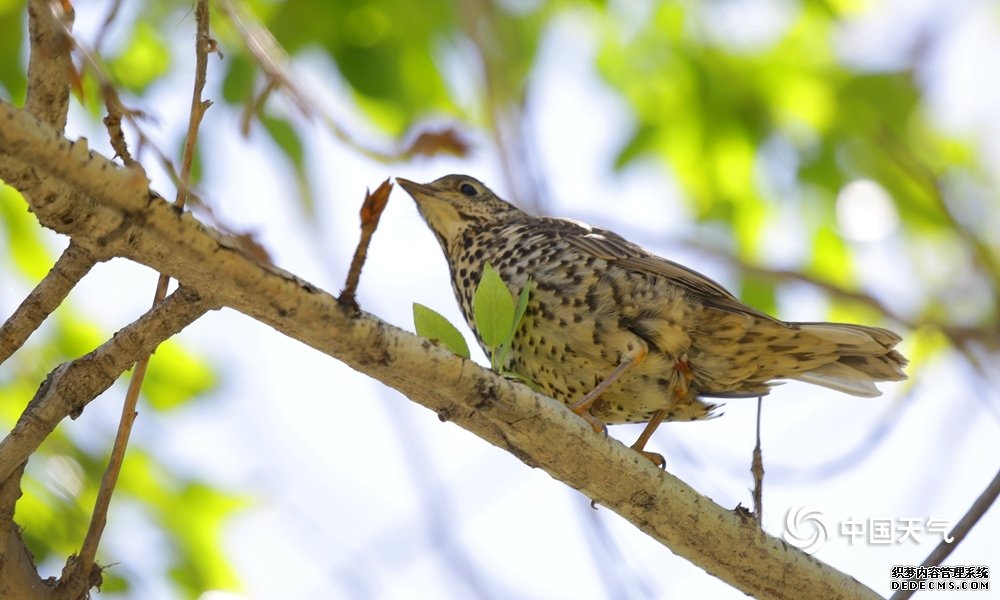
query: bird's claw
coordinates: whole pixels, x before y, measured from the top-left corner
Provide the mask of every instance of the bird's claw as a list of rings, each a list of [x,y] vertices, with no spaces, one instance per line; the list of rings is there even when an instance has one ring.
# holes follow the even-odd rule
[[[649,460],[656,466],[665,471],[665,458],[661,454],[640,449],[633,446],[632,449],[644,457]]]
[[[608,432],[606,425],[601,421],[592,415],[589,409],[589,407],[581,409],[575,407],[571,407],[571,410],[590,424],[595,433],[601,433],[607,438]]]

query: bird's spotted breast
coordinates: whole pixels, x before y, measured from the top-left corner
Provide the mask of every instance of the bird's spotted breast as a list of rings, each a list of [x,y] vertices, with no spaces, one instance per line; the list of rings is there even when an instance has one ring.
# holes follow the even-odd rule
[[[671,344],[648,322],[668,308],[677,323],[684,319],[682,294],[676,293],[674,302],[656,304],[658,278],[622,271],[603,259],[582,253],[563,242],[551,232],[524,222],[469,230],[449,258],[455,294],[470,327],[475,331],[472,302],[485,263],[490,262],[516,297],[530,276],[533,286],[525,314],[515,334],[505,368],[535,382],[545,393],[567,404],[575,403],[613,371],[624,355],[645,342],[642,334],[669,348]],[[676,398],[671,394],[669,376],[676,358],[658,354],[607,391],[592,412],[608,423],[643,422],[655,411],[667,405],[676,404],[679,418],[699,418],[708,414],[709,406],[691,397]],[[682,332],[668,327],[666,332],[686,340]]]

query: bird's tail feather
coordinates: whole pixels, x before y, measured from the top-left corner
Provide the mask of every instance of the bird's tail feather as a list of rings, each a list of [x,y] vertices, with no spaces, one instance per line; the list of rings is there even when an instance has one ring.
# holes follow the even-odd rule
[[[818,323],[792,323],[788,324],[806,334],[837,345],[833,353],[837,360],[807,371],[794,374],[790,378],[826,387],[856,396],[873,397],[882,394],[873,383],[881,381],[898,381],[907,379],[903,369],[909,361],[893,348],[902,339],[893,332],[882,328],[822,322]]]

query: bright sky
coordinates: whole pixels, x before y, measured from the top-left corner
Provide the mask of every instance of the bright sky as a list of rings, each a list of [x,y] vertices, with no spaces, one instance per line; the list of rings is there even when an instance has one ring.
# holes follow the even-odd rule
[[[373,597],[622,598],[745,597],[678,558],[606,509],[591,510],[588,499],[368,378],[231,310],[203,318],[180,337],[220,369],[224,385],[209,399],[166,419],[141,410],[135,433],[173,465],[255,499],[225,530],[226,546],[251,598]],[[956,395],[966,375],[950,363],[932,366],[910,398],[903,398],[904,385],[884,384],[882,399],[857,399],[795,382],[779,388],[764,402],[765,528],[781,536],[787,511],[812,504],[827,516],[831,538],[815,555],[886,594],[891,565],[920,563],[939,538],[924,533],[921,544],[853,544],[838,532],[840,522],[893,517],[958,519],[994,474],[1000,449],[996,390],[987,397]],[[236,137],[237,116],[217,107],[209,111],[203,132],[208,177],[202,192],[223,222],[255,231],[280,266],[336,294],[358,238],[357,212],[365,190],[394,175],[427,182],[451,171],[471,173],[504,195],[503,177],[484,137],[469,159],[440,158],[399,166],[376,165],[341,148],[319,129],[309,144],[310,175],[317,191],[318,221],[306,224],[295,207],[294,181],[258,131],[248,142]],[[654,164],[634,166],[618,177],[607,168],[629,120],[622,103],[602,87],[590,67],[592,46],[583,23],[569,17],[553,31],[543,48],[532,120],[555,214],[614,228],[641,244],[725,282],[732,282],[723,266],[668,241],[691,232],[670,180]],[[844,32],[843,46],[854,60],[877,56],[892,65],[916,23],[933,14],[944,43],[932,62],[930,97],[940,122],[963,131],[978,130],[987,149],[998,150],[998,78],[981,76],[971,58],[1000,54],[997,6],[985,0],[947,3],[893,1],[871,11]],[[407,195],[396,189],[373,241],[358,295],[362,308],[394,324],[412,330],[411,302],[421,302],[462,325],[440,250]],[[670,471],[723,506],[748,505],[755,401],[731,401],[720,420],[662,426],[648,448],[665,453]],[[893,203],[871,182],[857,182],[842,192],[842,224],[872,258],[862,276],[892,290],[904,287],[891,267]],[[112,330],[148,307],[156,278],[152,271],[119,260],[97,267],[72,298]],[[115,502],[104,549],[123,572],[137,572],[143,582],[135,597],[169,598],[168,589],[146,567],[163,565],[163,543],[137,508]],[[185,123],[191,73],[182,69],[147,107],[160,117],[163,147],[173,147]],[[1000,565],[1000,513],[995,508],[947,563]],[[110,444],[121,400],[108,396],[93,404],[70,428],[90,445]],[[327,68],[314,59],[297,67],[309,87],[349,122]],[[782,296],[783,318],[822,318],[826,306],[814,292],[796,289]],[[104,135],[75,109],[67,130],[99,141]],[[864,461],[835,466],[883,428],[877,445]],[[628,444],[638,435],[639,426],[619,426],[610,434]],[[463,324],[476,360],[486,363]],[[81,9],[80,30],[93,27]],[[764,9],[787,2],[749,2]],[[220,73],[213,57],[209,78]],[[795,242],[776,240],[778,251]]]

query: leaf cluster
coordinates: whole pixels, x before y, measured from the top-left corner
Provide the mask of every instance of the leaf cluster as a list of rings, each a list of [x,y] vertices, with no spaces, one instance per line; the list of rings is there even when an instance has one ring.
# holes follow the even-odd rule
[[[518,295],[517,301],[491,263],[486,262],[473,298],[474,329],[490,358],[491,368],[502,374],[525,379],[521,375],[511,372],[506,363],[514,336],[526,312],[533,280],[528,279]],[[413,307],[415,330],[420,335],[439,342],[454,353],[468,359],[471,355],[464,338],[457,328],[438,312],[415,302]]]

